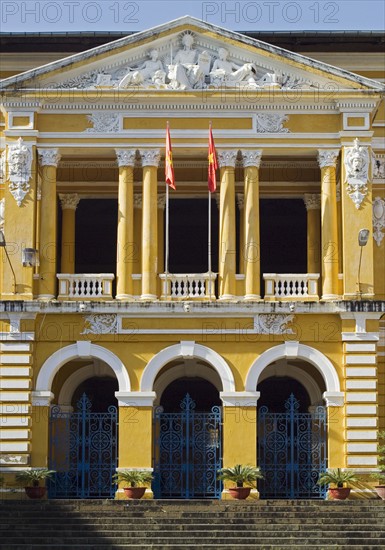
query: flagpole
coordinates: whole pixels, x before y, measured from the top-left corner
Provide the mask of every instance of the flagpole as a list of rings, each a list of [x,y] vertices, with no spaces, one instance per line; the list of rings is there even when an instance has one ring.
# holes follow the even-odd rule
[[[211,192],[209,189],[208,194],[208,260],[209,282],[209,299],[211,302],[212,290],[212,280],[211,276],[212,266],[211,243]]]
[[[165,293],[166,301],[168,297],[168,281],[169,259],[169,186],[166,182],[166,203],[165,207],[166,211],[165,231],[166,229],[165,242],[165,287],[166,285]]]

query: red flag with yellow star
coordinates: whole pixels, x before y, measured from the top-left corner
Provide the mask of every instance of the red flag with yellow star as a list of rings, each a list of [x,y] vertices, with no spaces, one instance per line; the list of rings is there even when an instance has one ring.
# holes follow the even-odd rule
[[[176,190],[173,162],[171,141],[169,129],[169,125],[167,123],[166,138],[166,147],[165,170],[165,181],[172,189]]]
[[[212,132],[211,124],[210,123],[209,132],[209,137],[208,160],[208,188],[210,192],[216,192],[216,171],[218,167],[215,146],[213,137]]]

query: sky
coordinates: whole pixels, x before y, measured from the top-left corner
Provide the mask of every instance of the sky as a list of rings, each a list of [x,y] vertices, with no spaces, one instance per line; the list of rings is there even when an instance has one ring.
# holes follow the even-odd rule
[[[160,0],[0,0],[0,32],[69,32],[86,31],[90,32],[111,31],[142,31],[185,15],[190,15],[208,22],[231,30],[280,31],[318,30],[327,31],[340,30],[385,31],[385,0],[246,0],[240,1]]]

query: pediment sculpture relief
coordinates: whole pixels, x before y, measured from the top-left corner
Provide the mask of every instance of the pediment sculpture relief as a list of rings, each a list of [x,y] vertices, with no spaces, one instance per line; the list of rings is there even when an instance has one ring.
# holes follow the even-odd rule
[[[194,35],[188,31],[180,34],[181,46],[174,55],[170,45],[170,53],[161,55],[161,51],[155,47],[148,52],[148,59],[140,64],[126,65],[115,68],[110,72],[108,68],[98,71],[92,71],[61,83],[58,87],[65,88],[81,88],[110,87],[122,89],[134,88],[180,90],[199,89],[233,88],[239,86],[246,86],[252,89],[275,88],[290,89],[307,88],[312,87],[311,81],[289,74],[267,72],[252,61],[241,64],[230,61],[230,51],[224,47],[219,47],[216,52],[196,48]]]

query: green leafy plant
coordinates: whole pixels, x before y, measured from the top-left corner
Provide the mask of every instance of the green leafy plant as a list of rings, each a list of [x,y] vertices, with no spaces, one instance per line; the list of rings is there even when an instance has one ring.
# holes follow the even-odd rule
[[[230,481],[236,483],[236,487],[242,487],[246,484],[250,485],[258,479],[264,478],[259,468],[249,465],[244,465],[238,464],[233,467],[229,468],[223,468],[219,471],[218,475],[218,479],[225,481]]]
[[[340,468],[335,469],[331,469],[324,472],[320,474],[319,478],[317,483],[322,486],[326,485],[333,484],[340,488],[344,487],[344,484],[348,484],[350,482],[356,482],[357,480],[353,472],[344,471]]]
[[[41,480],[50,479],[56,471],[45,469],[29,469],[31,470],[26,470],[18,472],[15,477],[16,481],[27,486],[38,487]]]
[[[151,472],[146,470],[130,470],[122,470],[113,475],[112,479],[114,484],[117,483],[125,483],[132,487],[136,487],[149,484],[153,480],[153,476]]]
[[[380,484],[385,484],[385,431],[381,431],[378,435],[379,439],[379,443],[377,447],[378,457],[378,468],[379,472],[373,473],[371,476],[372,478],[377,480]]]

